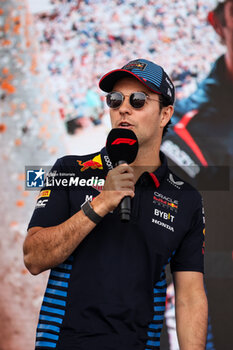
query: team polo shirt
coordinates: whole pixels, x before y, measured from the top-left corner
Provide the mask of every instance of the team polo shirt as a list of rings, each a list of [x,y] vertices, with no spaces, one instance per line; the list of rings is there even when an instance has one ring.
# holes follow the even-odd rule
[[[68,259],[51,270],[40,313],[36,337],[36,349],[51,350],[151,350],[160,348],[160,337],[164,316],[166,293],[166,285],[165,266],[170,263],[171,271],[194,271],[203,272],[204,234],[204,216],[201,196],[196,190],[169,170],[165,156],[160,152],[161,166],[153,173],[143,173],[135,185],[135,196],[132,200],[131,219],[128,223],[121,222],[118,208],[104,217],[79,245]],[[79,211],[82,203],[87,199],[92,199],[98,195],[102,188],[103,182],[112,165],[104,147],[100,152],[84,156],[68,156],[58,159],[52,170],[58,175],[66,173],[74,174],[80,179],[85,179],[86,186],[79,184],[60,189],[48,186],[42,190],[28,227],[38,226],[48,227],[60,224]],[[87,184],[87,179],[99,179],[95,182]]]

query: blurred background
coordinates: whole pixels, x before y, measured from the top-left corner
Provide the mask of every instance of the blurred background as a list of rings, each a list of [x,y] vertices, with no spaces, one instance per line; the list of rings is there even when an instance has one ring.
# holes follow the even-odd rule
[[[1,264],[0,276],[1,280],[0,297],[0,350],[29,350],[34,348],[35,331],[40,307],[47,278],[47,272],[35,277],[30,275],[23,264],[22,246],[29,220],[32,214],[37,193],[33,191],[25,191],[25,166],[37,165],[53,165],[56,159],[66,154],[82,154],[98,151],[105,143],[106,137],[111,127],[103,94],[98,87],[98,81],[103,74],[110,70],[123,66],[127,61],[142,57],[156,62],[164,67],[174,81],[178,100],[188,97],[209,72],[214,61],[226,52],[226,48],[207,20],[208,14],[216,1],[210,0],[166,0],[162,1],[134,0],[0,0],[0,84],[1,204],[0,210],[1,222],[0,260]],[[231,335],[228,330],[233,321],[221,309],[224,302],[232,316],[232,245],[228,246],[227,253],[219,256],[216,262],[223,271],[227,255],[229,270],[226,274],[215,276],[209,285],[213,291],[217,283],[225,283],[224,288],[228,289],[229,300],[222,300],[221,293],[211,296],[211,303],[213,328],[210,349],[232,349]],[[179,349],[173,345],[165,341],[162,349]],[[212,216],[206,220],[214,220],[217,212],[212,212]],[[221,217],[227,216],[225,211]],[[215,254],[211,261],[215,261]]]

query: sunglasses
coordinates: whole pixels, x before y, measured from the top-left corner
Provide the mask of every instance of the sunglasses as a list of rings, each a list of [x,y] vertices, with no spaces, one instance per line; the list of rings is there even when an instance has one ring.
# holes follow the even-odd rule
[[[128,96],[129,97],[129,101],[131,106],[136,109],[142,108],[145,104],[147,99],[155,100],[155,101],[159,102],[158,100],[154,99],[153,99],[143,92],[136,92],[132,93],[129,95],[124,95],[120,92],[111,92],[106,95],[106,102],[109,108],[115,109],[119,108],[122,104],[125,98],[125,96]]]

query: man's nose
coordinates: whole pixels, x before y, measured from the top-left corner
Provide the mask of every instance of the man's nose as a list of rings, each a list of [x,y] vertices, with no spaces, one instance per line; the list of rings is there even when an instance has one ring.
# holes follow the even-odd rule
[[[119,113],[124,114],[126,113],[131,114],[132,110],[132,107],[130,103],[129,96],[125,96],[125,97],[120,107],[119,108]]]

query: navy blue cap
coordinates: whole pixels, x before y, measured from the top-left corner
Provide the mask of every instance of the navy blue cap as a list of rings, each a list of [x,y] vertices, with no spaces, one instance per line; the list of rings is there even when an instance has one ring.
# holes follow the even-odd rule
[[[115,83],[121,78],[129,76],[133,76],[146,86],[152,91],[159,94],[163,95],[173,106],[175,98],[175,89],[173,84],[170,78],[167,74],[162,67],[152,62],[145,59],[138,59],[131,61],[122,67],[123,68],[113,70],[104,75],[100,80],[99,85],[100,89],[106,92],[111,92]]]

